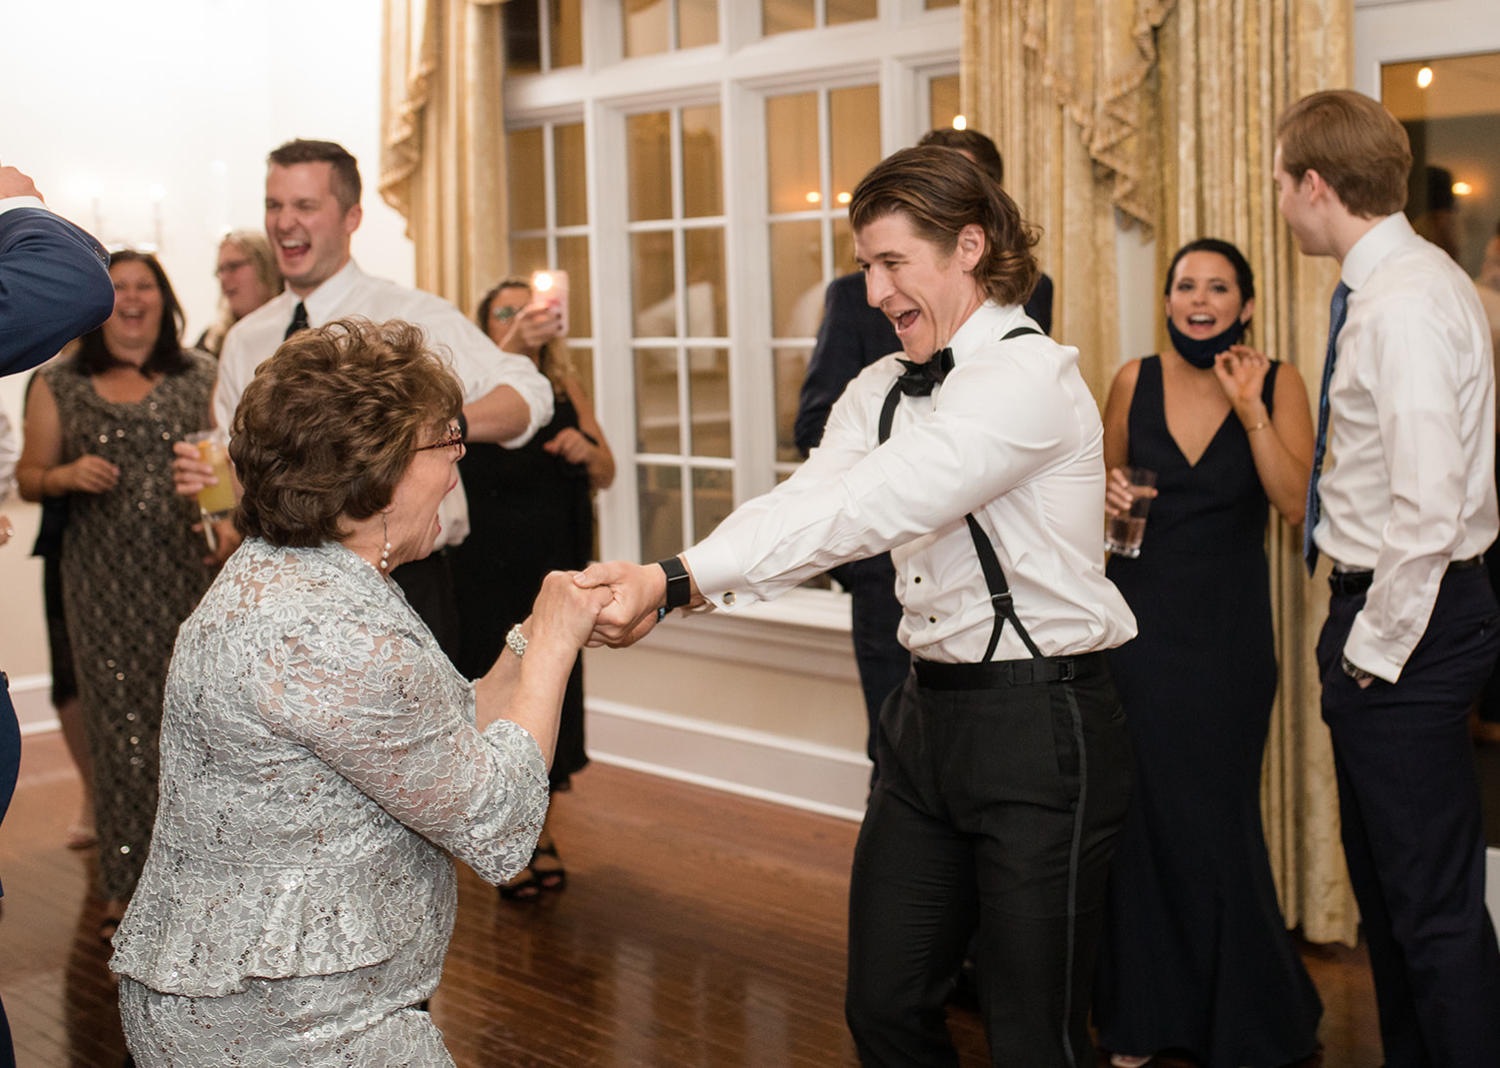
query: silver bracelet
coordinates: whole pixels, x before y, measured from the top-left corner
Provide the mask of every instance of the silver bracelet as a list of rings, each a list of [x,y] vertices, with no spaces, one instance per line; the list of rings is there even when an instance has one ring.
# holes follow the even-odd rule
[[[518,659],[524,657],[528,644],[528,640],[522,632],[519,622],[511,628],[506,635],[505,642]]]

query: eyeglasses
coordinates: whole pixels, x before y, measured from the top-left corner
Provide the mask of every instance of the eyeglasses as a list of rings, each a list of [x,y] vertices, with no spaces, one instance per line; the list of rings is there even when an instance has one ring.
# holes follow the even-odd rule
[[[251,261],[246,260],[228,262],[218,265],[215,270],[216,277],[222,277],[228,274],[231,274],[241,269],[251,265]]]
[[[457,424],[450,424],[448,428],[448,436],[434,443],[414,448],[413,452],[442,449],[464,445],[464,439],[461,429]]]
[[[507,322],[520,312],[522,309],[504,305],[497,305],[492,310],[492,317],[499,322]]]

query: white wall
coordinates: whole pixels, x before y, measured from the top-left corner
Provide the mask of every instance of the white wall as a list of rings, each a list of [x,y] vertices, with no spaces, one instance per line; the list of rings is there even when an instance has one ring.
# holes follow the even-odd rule
[[[53,209],[94,232],[104,243],[154,243],[160,212],[161,259],[188,314],[188,339],[195,338],[214,316],[218,288],[212,273],[219,238],[226,229],[261,227],[265,155],[277,144],[297,136],[339,141],[359,158],[365,184],[363,224],[354,241],[354,253],[366,270],[411,284],[415,258],[402,221],[375,193],[379,156],[380,0],[133,0],[60,0],[54,3],[6,5],[0,44],[0,159],[30,174]],[[39,569],[26,556],[34,526],[34,508],[13,502],[5,506],[16,522],[18,537],[0,552],[0,664],[21,679],[49,671],[42,636]],[[24,377],[0,380],[0,403],[19,422]],[[152,185],[163,190],[158,206],[149,195]]]

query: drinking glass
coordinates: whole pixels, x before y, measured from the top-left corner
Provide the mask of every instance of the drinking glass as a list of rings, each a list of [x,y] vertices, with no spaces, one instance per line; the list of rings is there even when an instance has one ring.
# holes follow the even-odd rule
[[[1116,555],[1132,558],[1139,557],[1151,496],[1136,493],[1137,488],[1154,488],[1156,483],[1156,472],[1140,467],[1127,467],[1123,469],[1132,489],[1132,505],[1127,513],[1109,518],[1105,543],[1105,550]]]

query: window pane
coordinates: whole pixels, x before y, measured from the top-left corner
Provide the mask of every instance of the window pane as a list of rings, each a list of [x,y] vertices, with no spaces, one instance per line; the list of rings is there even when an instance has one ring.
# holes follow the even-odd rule
[[[632,234],[632,286],[634,301],[634,337],[678,337],[677,319],[674,296],[672,235],[666,232]]]
[[[821,223],[817,219],[770,224],[772,306],[772,333],[774,337],[814,337],[821,318],[823,288]]]
[[[814,0],[762,0],[763,18],[763,34],[767,36],[790,31],[812,28],[815,24]]]
[[[669,50],[669,15],[668,0],[625,0],[622,7],[625,33],[624,54],[627,58],[661,53]]]
[[[873,19],[877,17],[877,0],[826,0],[826,23],[830,25]]]
[[[794,428],[800,393],[812,350],[800,348],[778,348],[773,352],[776,417],[776,461],[793,462],[803,459],[794,439]]]
[[[686,276],[688,280],[688,312],[687,335],[694,337],[724,337],[728,336],[723,228],[688,229],[685,233]]]
[[[503,34],[505,49],[507,74],[522,74],[539,72],[541,68],[538,0],[513,0],[503,6]]]
[[[695,469],[692,473],[694,542],[702,541],[733,510],[733,480],[731,471]],[[642,557],[646,559],[659,559],[662,557]]]
[[[684,212],[686,217],[716,216],[723,213],[722,202],[720,108],[716,105],[684,108],[681,114],[682,139]]]
[[[854,256],[852,229],[846,216],[833,219],[833,271],[836,277],[858,269]]]
[[[582,65],[582,31],[581,0],[549,0],[550,19],[551,68],[557,68]]]
[[[930,79],[930,129],[951,128],[954,119],[960,112],[960,87],[958,74]]]
[[[546,226],[544,193],[545,186],[542,127],[512,131],[507,135],[510,226],[512,230],[542,229]]]
[[[589,283],[589,245],[587,236],[561,237],[556,239],[557,257],[556,267],[568,272],[569,296],[568,303],[569,335],[575,338],[592,338],[591,301]]]
[[[698,456],[731,457],[731,418],[728,351],[723,349],[696,348],[688,351],[689,382],[691,414],[691,453]]]
[[[586,168],[583,123],[572,123],[554,126],[554,164],[556,180],[555,198],[556,226],[586,225],[588,221],[586,195]]]
[[[545,238],[530,238],[512,240],[509,276],[525,279],[529,278],[532,272],[549,268]]]
[[[683,49],[718,43],[718,9],[717,0],[678,0],[678,22],[679,40],[678,47]]]
[[[674,349],[639,349],[634,352],[636,397],[636,452],[680,454],[684,451],[680,433],[680,415],[676,353]]]
[[[817,100],[816,92],[768,97],[766,104],[767,165],[769,180],[769,210],[773,213],[802,211],[819,206],[821,202],[819,167]]]
[[[835,203],[841,202],[841,194],[852,193],[862,177],[881,160],[879,123],[880,103],[878,86],[870,85],[830,91],[831,171]]]
[[[664,559],[681,551],[685,544],[682,536],[681,483],[681,470],[676,467],[641,465],[638,470],[641,559],[648,560]]]
[[[630,217],[632,221],[670,218],[672,214],[671,190],[672,186],[670,151],[670,120],[667,111],[630,116],[627,121],[630,192]]]

